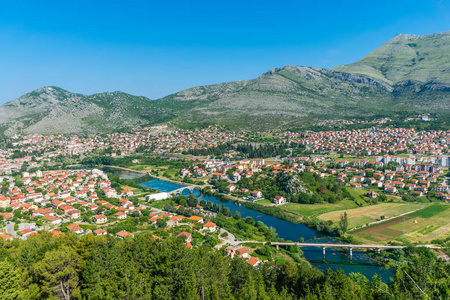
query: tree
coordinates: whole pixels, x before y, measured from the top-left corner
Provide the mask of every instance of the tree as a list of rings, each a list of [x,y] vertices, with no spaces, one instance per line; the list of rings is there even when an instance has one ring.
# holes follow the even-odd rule
[[[21,172],[23,172],[27,171],[28,167],[28,162],[24,162],[21,167]]]
[[[212,210],[213,207],[211,202],[209,201],[208,200],[206,207],[207,210]]]
[[[345,233],[347,232],[348,228],[348,219],[347,214],[345,211],[344,214],[341,214],[340,219],[340,224],[339,222],[340,229],[342,233],[344,238],[345,238]]]
[[[198,204],[198,200],[199,199],[195,198],[191,193],[188,199],[188,202],[189,206],[194,207],[196,207]]]
[[[65,246],[63,247],[46,253],[44,259],[37,263],[34,270],[35,276],[39,278],[41,284],[42,298],[50,298],[56,296],[62,299],[70,299],[79,295],[80,291],[79,282],[79,278],[77,270],[81,262],[80,258],[72,248]]]
[[[157,223],[158,228],[165,228],[167,226],[167,222],[163,219],[161,218],[157,220],[156,225]]]
[[[185,199],[181,199],[179,203],[181,206],[186,207],[187,205],[187,201]]]
[[[222,213],[223,214],[228,217],[231,217],[232,215],[231,210],[227,207],[226,206]]]
[[[234,215],[234,217],[236,220],[240,220],[241,218],[241,216],[239,212],[237,210]]]
[[[324,184],[321,184],[319,188],[319,192],[322,194],[324,194],[328,191],[327,190]]]
[[[21,275],[20,270],[18,269],[11,263],[5,259],[0,265],[0,299],[23,299],[25,295],[25,291],[22,285],[23,279]]]
[[[249,216],[245,218],[245,222],[250,225],[253,226],[255,226],[255,220],[251,217]]]

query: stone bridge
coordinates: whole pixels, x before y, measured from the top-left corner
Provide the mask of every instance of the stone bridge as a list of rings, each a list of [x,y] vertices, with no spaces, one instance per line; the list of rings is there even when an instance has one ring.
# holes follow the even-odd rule
[[[190,190],[188,191],[192,194],[194,189],[202,190],[207,186],[205,185],[191,185],[189,186],[185,186],[175,190],[169,192],[169,194],[174,195],[181,195],[184,190]]]

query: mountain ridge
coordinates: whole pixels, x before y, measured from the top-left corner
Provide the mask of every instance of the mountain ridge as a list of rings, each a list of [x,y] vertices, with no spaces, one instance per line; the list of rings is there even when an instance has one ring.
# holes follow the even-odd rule
[[[155,124],[168,121],[182,127],[195,127],[215,123],[234,127],[260,130],[293,126],[307,127],[325,119],[354,118],[368,118],[378,115],[392,116],[399,112],[427,112],[448,115],[450,99],[450,31],[420,36],[402,34],[391,39],[357,62],[329,69],[289,65],[268,70],[256,78],[189,88],[156,100],[141,96],[135,96],[120,91],[99,93],[91,95],[72,93],[61,88],[50,86],[40,88],[0,106],[0,128],[6,136],[18,133],[90,133],[107,132],[139,125]]]

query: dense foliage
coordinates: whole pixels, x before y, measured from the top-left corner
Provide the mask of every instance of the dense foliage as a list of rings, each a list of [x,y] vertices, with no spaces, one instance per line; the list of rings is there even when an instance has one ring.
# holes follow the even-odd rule
[[[412,262],[398,268],[392,284],[386,285],[376,278],[371,281],[358,274],[347,276],[342,272],[320,272],[306,264],[286,263],[268,263],[254,269],[243,260],[238,258],[231,260],[221,251],[208,251],[203,248],[189,249],[184,246],[184,241],[180,239],[157,240],[153,236],[145,234],[123,240],[110,237],[95,237],[91,235],[80,237],[69,235],[52,238],[49,233],[38,236],[34,236],[25,241],[0,242],[0,299],[403,299],[424,298],[426,294],[431,299],[439,298],[444,299],[450,297],[450,289],[448,285],[450,266],[435,258],[425,250],[425,254],[417,253],[411,258]],[[259,249],[266,252],[271,249]]]
[[[276,196],[280,195],[286,198],[288,202],[307,204],[322,203],[324,202],[335,203],[347,198],[348,199],[355,200],[353,196],[347,191],[345,187],[338,184],[333,177],[328,177],[322,178],[317,174],[310,172],[302,172],[295,175],[291,173],[281,172],[274,176],[262,176],[257,173],[251,177],[242,177],[236,184],[239,189],[247,189],[251,191],[257,190],[262,192],[265,198],[271,200]],[[223,193],[227,192],[228,181],[222,180],[210,180],[211,184],[218,188],[219,191]]]

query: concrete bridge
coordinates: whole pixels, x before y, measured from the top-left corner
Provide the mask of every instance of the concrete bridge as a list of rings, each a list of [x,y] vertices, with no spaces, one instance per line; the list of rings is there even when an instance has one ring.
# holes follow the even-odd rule
[[[252,243],[269,244],[269,243],[279,249],[280,246],[287,246],[296,245],[300,247],[318,247],[323,249],[323,255],[325,258],[326,248],[344,248],[349,250],[349,256],[352,260],[352,255],[353,249],[375,249],[378,253],[382,250],[389,249],[400,249],[407,248],[407,246],[378,245],[374,245],[350,244],[345,244],[323,243],[312,243],[290,242],[270,242],[248,241],[242,241],[238,243]],[[424,247],[432,249],[441,249],[442,247],[434,245],[417,245],[417,247]]]

